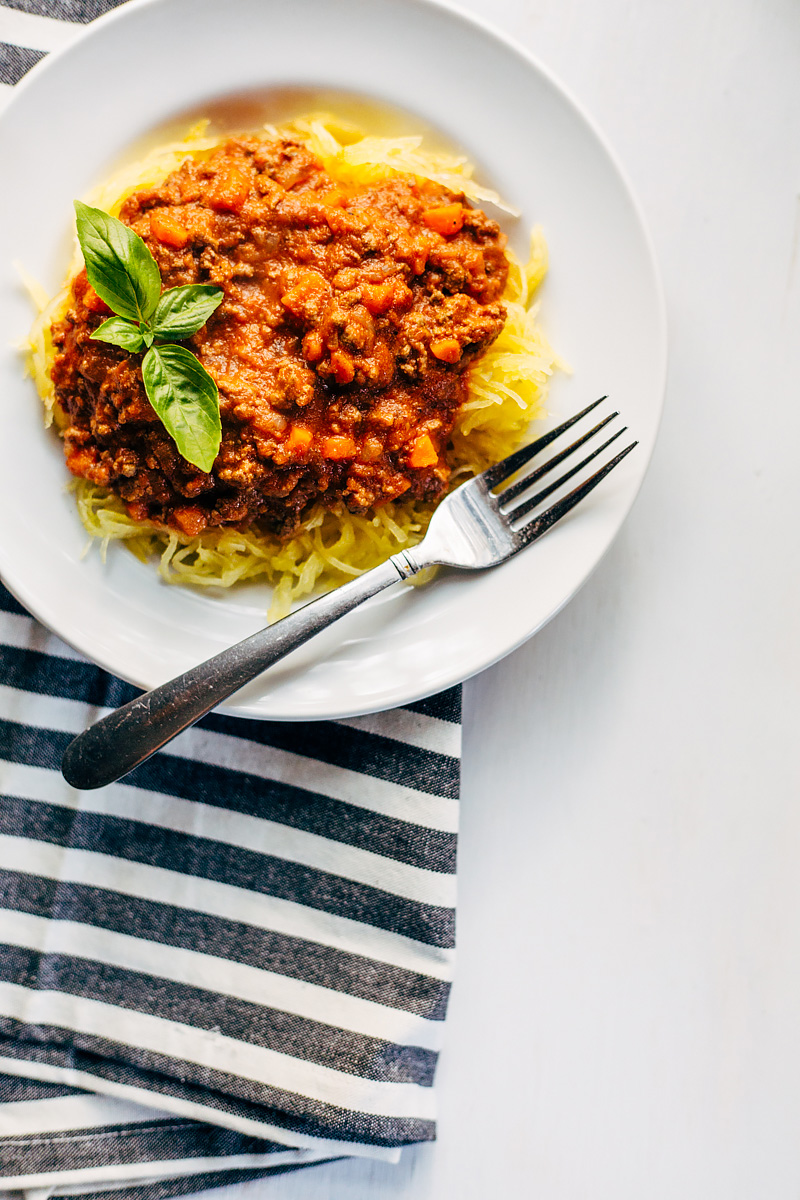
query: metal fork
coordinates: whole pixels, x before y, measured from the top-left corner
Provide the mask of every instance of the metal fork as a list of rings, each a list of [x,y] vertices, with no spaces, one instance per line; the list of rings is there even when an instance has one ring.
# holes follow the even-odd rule
[[[101,720],[69,743],[62,762],[63,776],[76,788],[93,789],[119,779],[263,671],[366,600],[399,581],[409,579],[426,567],[443,565],[470,571],[497,566],[534,542],[584,498],[638,443],[633,441],[572,490],[544,510],[543,502],[607,449],[626,429],[620,429],[531,496],[534,485],[598,436],[619,414],[611,413],[566,448],[507,483],[548,446],[607,399],[603,397],[563,423],[456,489],[438,505],[423,541],[412,549],[400,551],[381,565],[303,607],[160,687],[140,696]]]

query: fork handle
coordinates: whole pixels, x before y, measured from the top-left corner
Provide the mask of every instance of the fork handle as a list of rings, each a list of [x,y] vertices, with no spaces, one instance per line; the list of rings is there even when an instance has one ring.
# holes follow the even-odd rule
[[[62,762],[62,773],[69,784],[78,789],[96,789],[122,777],[263,671],[353,609],[391,585],[416,573],[418,566],[401,552],[370,571],[309,603],[274,624],[259,631],[172,680],[140,696],[106,716],[73,740],[67,747]]]

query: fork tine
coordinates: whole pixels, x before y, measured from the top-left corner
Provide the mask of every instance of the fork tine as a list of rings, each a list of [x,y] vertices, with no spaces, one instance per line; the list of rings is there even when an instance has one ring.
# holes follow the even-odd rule
[[[626,426],[615,433],[601,445],[575,466],[571,468],[556,481],[548,485],[531,498],[523,502],[510,510],[502,508],[503,515],[509,520],[519,518],[534,510],[545,498],[565,483],[602,452],[627,430]]]
[[[583,410],[530,444],[516,451],[498,463],[491,466],[478,477],[491,489],[514,474],[536,454],[605,400],[608,396],[602,396]]]
[[[497,497],[501,505],[501,509],[504,513],[508,512],[507,504],[518,496],[528,490],[541,478],[571,455],[620,414],[614,412],[565,449],[554,456],[546,462],[503,490]]]
[[[539,538],[595,488],[627,455],[639,443],[635,440],[601,468],[597,472],[543,513],[535,517],[519,530],[516,531],[518,540],[517,550],[521,549]]]

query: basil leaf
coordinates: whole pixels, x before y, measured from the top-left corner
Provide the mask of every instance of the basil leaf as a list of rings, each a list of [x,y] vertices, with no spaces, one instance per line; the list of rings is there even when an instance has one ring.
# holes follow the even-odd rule
[[[161,279],[158,267],[149,250],[141,238],[120,221],[100,210],[75,201],[78,237],[85,260],[89,282],[100,297],[116,314],[134,321],[149,321],[156,309],[161,292]]]
[[[169,344],[150,348],[143,359],[142,370],[146,391],[151,404],[184,458],[206,472],[210,472],[219,449],[221,438],[221,428],[218,391],[216,384],[197,358],[184,347]]]
[[[133,353],[137,352],[144,348],[145,341],[139,328],[125,318],[115,316],[103,322],[91,336],[96,340],[100,340],[119,347]]]
[[[153,318],[152,328],[156,337],[164,339],[176,339],[181,340],[192,335],[202,327],[220,304],[223,298],[223,291],[213,285],[183,285],[169,289],[162,293]]]

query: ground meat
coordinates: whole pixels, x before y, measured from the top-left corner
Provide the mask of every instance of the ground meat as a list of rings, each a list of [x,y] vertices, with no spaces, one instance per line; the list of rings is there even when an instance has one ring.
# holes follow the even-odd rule
[[[90,338],[108,312],[81,273],[74,282],[71,309],[54,331],[56,398],[70,419],[64,443],[70,471],[117,491],[133,517],[179,528],[190,536],[212,526],[258,524],[286,537],[316,502],[361,513],[403,495],[427,501],[439,498],[448,483],[447,445],[458,410],[466,395],[466,366],[498,336],[507,315],[500,301],[508,270],[503,236],[495,223],[442,186],[400,178],[359,187],[338,184],[300,143],[244,137],[230,140],[206,158],[190,158],[159,187],[131,195],[119,216],[144,239],[159,265],[164,287],[210,282],[224,290],[224,301],[205,327],[187,342],[219,386],[223,437],[210,475],[184,461],[148,403],[141,377],[141,356]]]

